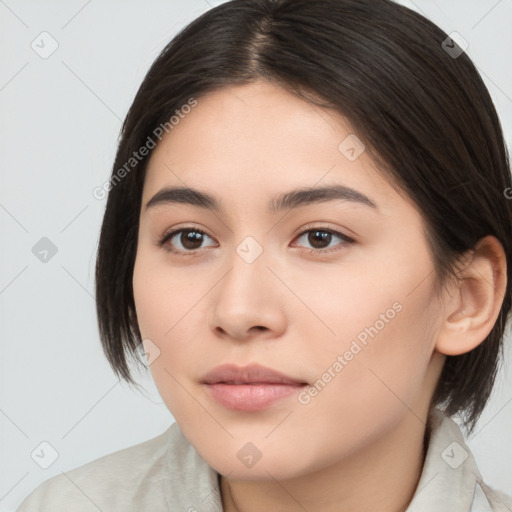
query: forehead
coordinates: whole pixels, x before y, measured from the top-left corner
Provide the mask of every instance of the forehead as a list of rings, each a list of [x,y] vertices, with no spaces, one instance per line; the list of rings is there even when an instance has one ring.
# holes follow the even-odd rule
[[[281,88],[264,81],[241,86],[230,86],[198,98],[197,105],[184,115],[162,139],[153,152],[147,168],[143,197],[143,204],[164,186],[190,187],[210,190],[243,208],[258,197],[265,198],[265,204],[279,192],[301,187],[311,187],[338,184],[362,191],[385,207],[390,200],[403,201],[380,173],[347,121],[340,115],[313,105]]]

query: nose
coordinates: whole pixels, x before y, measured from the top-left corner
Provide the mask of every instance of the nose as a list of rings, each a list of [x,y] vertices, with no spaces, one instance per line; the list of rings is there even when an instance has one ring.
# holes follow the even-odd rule
[[[286,289],[268,266],[272,264],[264,251],[252,261],[242,252],[234,251],[227,263],[229,268],[212,291],[212,309],[210,317],[210,327],[216,336],[241,341],[245,341],[255,338],[270,338],[278,336],[284,331],[286,323],[285,311]]]

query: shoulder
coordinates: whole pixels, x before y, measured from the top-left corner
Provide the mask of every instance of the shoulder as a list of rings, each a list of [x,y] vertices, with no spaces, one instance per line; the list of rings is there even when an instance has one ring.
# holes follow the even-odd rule
[[[484,494],[485,498],[492,508],[491,507],[492,512],[512,512],[512,496],[491,487],[487,485],[482,481],[478,482],[482,490],[482,494]],[[475,503],[479,498],[477,492],[475,492]]]
[[[78,512],[103,509],[102,504],[106,504],[105,493],[118,495],[137,485],[137,481],[151,468],[158,470],[159,464],[165,452],[166,439],[172,429],[172,425],[167,431],[149,440],[104,456],[72,470],[63,472],[43,482],[23,501],[17,512],[26,512],[35,510],[48,511],[53,510],[57,511],[72,510]]]
[[[406,512],[423,512],[427,511],[448,512],[456,510],[462,512],[480,511],[485,512],[512,512],[512,498],[504,493],[496,490],[485,484],[474,457],[459,426],[454,420],[439,409],[432,409],[428,419],[429,426],[428,446],[422,472],[414,495]]]
[[[179,493],[187,501],[187,494],[193,492],[187,479],[195,480],[204,489],[208,489],[208,483],[213,482],[216,474],[199,456],[183,435],[177,424],[173,423],[165,432],[149,440],[107,455],[72,470],[63,472],[45,481],[29,494],[21,504],[16,512],[63,512],[71,510],[75,512],[95,512],[102,510],[110,512],[153,509],[158,510],[165,510],[177,503]]]

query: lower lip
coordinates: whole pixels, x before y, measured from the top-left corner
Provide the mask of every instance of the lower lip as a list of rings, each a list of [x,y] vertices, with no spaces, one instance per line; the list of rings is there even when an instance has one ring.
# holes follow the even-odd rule
[[[239,385],[220,383],[215,384],[205,384],[211,396],[222,405],[230,409],[248,411],[254,411],[263,410],[278,401],[296,393],[306,385],[269,384],[247,384]]]

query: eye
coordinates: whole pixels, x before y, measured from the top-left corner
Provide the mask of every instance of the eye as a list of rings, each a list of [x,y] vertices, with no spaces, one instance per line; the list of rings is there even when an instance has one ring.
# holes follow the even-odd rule
[[[205,236],[211,239],[204,231],[194,228],[183,228],[178,230],[175,230],[163,236],[163,238],[159,241],[158,245],[168,251],[180,254],[192,253],[194,251],[200,248]],[[177,250],[172,246],[177,243],[180,247]]]
[[[205,237],[214,240],[203,231],[196,228],[190,227],[188,228],[181,228],[164,235],[159,241],[158,246],[162,247],[166,250],[181,255],[194,255],[194,251],[201,250]],[[336,251],[340,249],[329,249],[330,244],[337,239],[342,241],[332,246],[347,246],[355,242],[355,240],[335,230],[325,227],[319,227],[317,228],[308,229],[299,234],[296,240],[303,239],[303,243],[308,243],[312,245],[311,249],[306,247],[306,251],[317,254]],[[214,243],[209,246],[215,246]]]
[[[297,241],[303,239],[303,241],[312,245],[312,248],[307,248],[308,252],[317,253],[328,252],[332,252],[332,249],[325,250],[327,249],[333,240],[339,239],[342,243],[334,244],[333,248],[337,245],[346,246],[355,242],[355,240],[337,231],[323,227],[317,227],[319,228],[309,229],[304,231],[297,237]],[[338,248],[333,250],[339,250]]]

